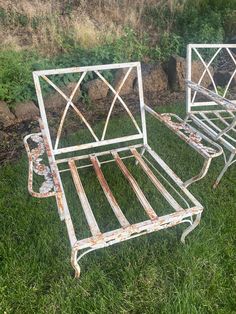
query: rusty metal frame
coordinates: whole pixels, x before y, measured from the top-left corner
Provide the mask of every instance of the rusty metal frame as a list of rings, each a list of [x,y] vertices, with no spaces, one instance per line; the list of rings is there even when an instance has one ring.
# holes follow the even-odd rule
[[[40,122],[41,133],[28,135],[24,139],[25,145],[29,159],[29,191],[33,196],[40,197],[55,196],[57,202],[59,217],[65,221],[72,251],[71,256],[71,263],[78,278],[80,274],[79,261],[86,253],[124,241],[152,232],[171,227],[183,223],[191,224],[182,234],[181,241],[184,242],[187,235],[199,224],[203,207],[187,189],[186,184],[180,179],[148,144],[147,137],[145,112],[150,111],[144,103],[140,62],[133,63],[115,64],[41,71],[37,71],[33,74],[41,117]],[[73,98],[87,72],[93,71],[107,85],[114,95],[105,123],[101,139],[96,135],[92,127],[85,118],[80,110],[73,103]],[[147,218],[143,221],[136,223],[132,223],[128,220],[109,186],[103,171],[103,165],[111,162],[116,164],[130,186],[141,205]],[[81,168],[90,167],[95,174],[106,198],[108,206],[112,208],[114,214],[121,228],[102,233],[91,206],[81,179]],[[61,174],[66,171],[70,172],[91,234],[89,238],[79,239],[76,235],[65,193],[62,183]],[[90,132],[95,140],[94,142],[59,148],[59,144],[63,125],[69,107],[73,108]],[[55,89],[65,100],[65,108],[63,112],[57,133],[55,144],[52,143],[39,77],[43,79]],[[123,106],[137,130],[136,134],[118,138],[106,139],[106,131],[116,99]],[[163,215],[158,214],[158,204],[151,204],[132,174],[128,169],[124,161],[128,158],[132,159],[135,165],[140,168],[152,183],[156,190],[166,201],[168,209],[171,213]],[[132,113],[119,94],[133,68],[137,70],[139,101],[137,105],[140,109],[141,123],[141,128]],[[64,73],[78,73],[82,74],[71,95],[67,96],[47,76]],[[116,91],[102,75],[100,71],[110,69],[119,69],[126,67],[127,71],[119,87]],[[83,152],[87,149],[106,146],[113,144],[113,149],[96,152],[80,154],[72,157],[61,157],[65,152]],[[46,181],[37,193],[33,191],[33,172],[44,176]],[[47,155],[49,166],[41,165],[43,153]],[[114,144],[125,143],[127,146],[114,148]],[[61,164],[68,165],[67,168],[59,169]],[[87,160],[85,165],[79,162]],[[37,147],[29,148],[36,143]],[[109,159],[101,160],[102,156]],[[209,152],[210,159],[213,152]],[[185,205],[181,205],[180,201]]]

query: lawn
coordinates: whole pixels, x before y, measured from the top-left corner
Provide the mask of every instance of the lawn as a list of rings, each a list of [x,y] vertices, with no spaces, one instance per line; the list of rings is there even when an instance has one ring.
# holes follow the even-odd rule
[[[0,313],[163,313],[236,313],[236,201],[236,167],[230,168],[217,189],[213,190],[212,185],[223,164],[223,157],[214,160],[206,177],[201,181],[190,186],[190,190],[205,208],[200,225],[187,237],[185,246],[180,241],[181,232],[186,228],[182,225],[141,237],[90,253],[83,258],[80,264],[82,272],[79,280],[75,279],[70,263],[70,248],[65,225],[59,219],[54,199],[34,199],[27,192],[27,159],[25,155],[16,163],[7,165],[0,169],[0,212],[1,218],[0,239]],[[153,118],[148,117],[148,131],[151,145],[182,179],[186,179],[197,173],[203,161],[195,152]],[[113,224],[108,215],[104,214],[106,210],[103,200],[95,197],[98,193],[98,183],[90,173],[85,171],[90,203],[96,206],[96,210],[105,227]],[[134,212],[136,204],[127,197],[121,179],[115,176],[112,168],[105,170],[109,181],[115,180],[122,197],[122,207]],[[167,107],[161,107],[162,111],[180,111],[180,104]],[[83,233],[83,218],[78,216],[77,229]],[[151,188],[147,186],[145,191],[151,195]],[[123,127],[128,127],[128,122],[124,118]]]

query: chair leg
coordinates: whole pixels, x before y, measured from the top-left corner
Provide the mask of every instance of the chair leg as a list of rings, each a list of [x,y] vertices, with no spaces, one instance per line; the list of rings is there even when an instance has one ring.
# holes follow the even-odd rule
[[[79,279],[81,271],[81,269],[79,265],[77,260],[77,256],[78,250],[74,249],[72,249],[71,256],[71,264],[75,271],[75,278]]]
[[[201,180],[207,173],[211,163],[212,158],[209,158],[205,160],[202,168],[199,174],[195,176],[184,182],[184,187],[187,187],[194,182]]]
[[[235,156],[235,153],[231,153],[231,154],[228,160],[225,164],[225,165],[220,173],[213,186],[213,188],[216,188],[218,185],[224,174],[227,170],[233,160]]]
[[[78,263],[81,258],[90,252],[94,251],[94,250],[108,246],[109,245],[104,244],[99,247],[92,248],[86,249],[78,256],[80,257],[76,256],[78,255],[78,248],[72,248],[71,257],[71,264],[75,271],[75,278],[79,279],[78,278],[80,277],[81,269]]]
[[[146,148],[144,147],[143,147],[140,153],[141,156],[143,156],[145,152]],[[136,159],[135,164],[136,165],[138,165],[138,161]]]
[[[188,234],[195,229],[200,222],[201,218],[201,213],[197,214],[195,219],[193,223],[191,224],[193,225],[191,225],[183,231],[181,238],[181,241],[184,245],[185,243],[185,239]]]

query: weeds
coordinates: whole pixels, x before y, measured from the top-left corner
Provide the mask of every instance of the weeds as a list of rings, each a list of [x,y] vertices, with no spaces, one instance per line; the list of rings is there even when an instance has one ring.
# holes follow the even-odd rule
[[[28,99],[32,98],[32,83],[31,72],[33,60],[33,56],[26,53],[20,53],[12,51],[4,51],[0,53],[0,98],[8,102],[9,103],[22,101]]]
[[[121,39],[127,32],[127,27],[135,31],[138,41],[142,41],[146,32],[151,39],[149,43],[150,49],[163,44],[168,37],[177,36],[182,37],[178,44],[182,46],[181,51],[187,42],[218,42],[223,40],[225,36],[229,36],[235,34],[235,16],[236,12],[234,0],[225,1],[208,0],[186,1],[182,0],[136,1],[125,0],[121,1],[115,0],[104,1],[100,0],[93,1],[93,5],[88,1],[38,1],[21,0],[17,2],[13,1],[5,1],[0,3],[0,17],[2,30],[0,33],[1,47],[18,46],[24,48],[36,50],[42,54],[48,56],[69,52],[79,46],[86,49],[101,46],[107,43]],[[169,49],[170,44],[168,43],[164,50]],[[161,59],[169,53],[164,52]],[[159,49],[157,54],[159,56]]]
[[[235,17],[236,11],[232,0],[226,2],[213,0],[183,1],[148,1],[140,0],[135,2],[128,0],[121,1],[111,0],[105,2],[101,0],[95,0],[96,12],[86,0],[81,1],[49,2],[23,0],[18,2],[10,1],[0,2],[0,18],[2,29],[0,33],[1,47],[0,55],[1,67],[0,80],[1,84],[0,91],[0,99],[7,101],[10,105],[23,100],[34,99],[35,95],[32,83],[31,74],[32,70],[80,65],[92,65],[102,63],[108,63],[134,61],[153,62],[166,61],[173,54],[185,55],[186,45],[190,42],[222,42],[226,37],[235,33]]]

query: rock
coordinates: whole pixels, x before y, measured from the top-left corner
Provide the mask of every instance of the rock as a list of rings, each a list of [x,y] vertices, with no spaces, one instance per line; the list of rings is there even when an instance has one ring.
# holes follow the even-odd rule
[[[214,79],[216,86],[220,86],[225,87],[228,83],[233,73],[234,72],[224,71],[216,71],[218,72],[214,73]],[[236,85],[236,79],[235,74],[230,84],[230,87],[235,87]]]
[[[168,81],[171,89],[175,91],[180,90],[185,90],[185,81],[186,61],[184,58],[177,56],[171,56],[169,60],[167,69],[168,73]]]
[[[32,101],[28,101],[30,102],[25,102],[16,104],[13,110],[18,122],[21,122],[29,120],[34,120],[38,119],[39,115],[39,110],[36,106]]]
[[[144,94],[146,93],[150,93],[162,91],[166,90],[168,87],[168,81],[167,76],[161,65],[157,64],[155,65],[142,65],[142,74],[143,84]]]
[[[8,136],[8,134],[3,131],[0,130],[0,143],[4,142],[4,140],[5,142]]]
[[[186,67],[186,61],[184,58],[175,55],[170,57],[168,64],[168,81],[171,89],[177,91],[177,90],[182,91],[186,90],[185,89],[185,85]],[[192,76],[191,80],[195,82],[198,82],[204,70],[204,67],[200,60],[195,60],[197,61],[192,61]],[[208,74],[209,73],[206,73],[203,78],[201,84],[203,87],[207,87],[211,84],[211,80]],[[212,75],[214,74],[213,68],[210,65],[209,69]]]
[[[90,81],[85,84],[84,83],[84,88],[87,92],[88,93],[88,97],[92,100],[95,100],[105,98],[107,95],[109,88],[104,82],[99,79],[95,79]]]
[[[62,89],[65,94],[69,97],[73,91],[77,84],[77,82],[72,82],[70,83]],[[77,89],[75,94],[72,100],[72,102],[77,103],[80,96],[80,85]]]
[[[2,101],[0,101],[0,126],[4,126],[2,127],[5,128],[9,126],[14,125],[16,122],[15,116],[14,115],[10,110],[6,102]]]
[[[53,92],[46,96],[44,100],[44,105],[47,113],[47,110],[51,111],[55,111],[55,112],[66,106],[66,100],[57,92]]]
[[[58,92],[54,91],[45,97],[44,100],[45,108],[49,110],[50,111],[57,111],[65,107],[67,103],[66,99],[59,94]],[[65,86],[64,86],[60,88],[65,95],[69,98],[75,87],[77,83],[78,82],[72,82]],[[80,88],[78,88],[72,100],[73,103],[77,103],[78,99],[80,95]]]
[[[119,93],[120,96],[130,94],[134,92],[134,84],[137,77],[137,73],[136,69],[132,69],[122,87]],[[124,77],[127,72],[128,68],[124,68],[122,69],[118,69],[116,72],[113,85],[115,90],[117,91],[119,87],[122,82]],[[110,94],[112,95],[113,93],[111,92]]]

